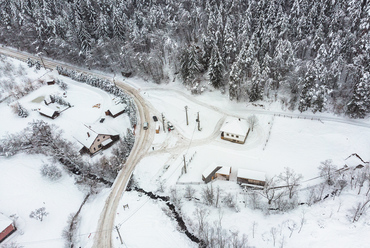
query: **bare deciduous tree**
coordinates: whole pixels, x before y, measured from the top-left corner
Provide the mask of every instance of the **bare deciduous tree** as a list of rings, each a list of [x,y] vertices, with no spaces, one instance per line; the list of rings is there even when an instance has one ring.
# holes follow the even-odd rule
[[[29,216],[31,218],[35,218],[33,219],[40,220],[42,222],[45,216],[46,216],[50,213],[46,212],[45,207],[42,207],[37,209],[33,211],[32,210]]]
[[[301,174],[296,174],[294,170],[286,166],[284,172],[279,175],[279,179],[286,184],[286,186],[289,192],[289,197],[291,200],[293,196],[303,177]]]
[[[256,116],[254,115],[250,116],[249,116],[247,120],[251,129],[252,133],[254,129],[258,123],[258,120]]]
[[[210,186],[206,185],[208,186],[202,188],[202,192],[201,193],[203,200],[206,205],[210,205],[210,206],[214,204],[215,200],[215,197],[212,185]]]
[[[262,196],[266,198],[268,202],[268,205],[271,205],[271,203],[282,196],[283,192],[282,192],[276,187],[277,185],[277,180],[275,177],[271,177],[273,178],[266,180],[266,181],[262,194]]]
[[[184,197],[189,199],[190,200],[192,199],[195,193],[196,192],[194,188],[189,185],[187,185],[185,189],[185,193]]]
[[[323,162],[321,162],[321,164],[318,168],[320,171],[320,176],[324,177],[328,185],[333,185],[335,182],[336,177],[337,179],[337,166],[336,166],[332,164],[332,160],[326,160]]]

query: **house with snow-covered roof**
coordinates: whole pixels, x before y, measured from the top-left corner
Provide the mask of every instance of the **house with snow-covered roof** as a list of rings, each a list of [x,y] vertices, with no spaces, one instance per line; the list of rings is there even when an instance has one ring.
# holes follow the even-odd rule
[[[38,111],[40,114],[49,118],[53,119],[57,118],[60,114],[59,111],[57,111],[49,107],[43,106],[39,108]]]
[[[113,117],[114,118],[115,118],[125,112],[125,111],[127,107],[127,105],[123,103],[120,103],[116,104],[110,107],[105,113],[107,115],[109,115]]]
[[[244,119],[231,117],[227,117],[225,121],[220,130],[221,134],[221,139],[222,139],[237,143],[244,144],[250,130],[248,122]]]
[[[103,149],[110,147],[114,142],[119,139],[119,135],[117,131],[112,130],[100,125],[91,126],[85,125],[81,125],[78,129],[74,136],[75,139],[79,142],[80,146],[80,153],[84,153],[84,152],[88,153],[92,155]]]
[[[257,171],[250,170],[244,169],[238,169],[237,176],[237,183],[241,185],[241,186],[252,187],[260,187],[262,188],[264,186],[266,181],[266,177],[265,173]]]
[[[16,231],[16,227],[14,226],[13,221],[4,215],[0,213],[0,243],[12,234],[12,233]]]

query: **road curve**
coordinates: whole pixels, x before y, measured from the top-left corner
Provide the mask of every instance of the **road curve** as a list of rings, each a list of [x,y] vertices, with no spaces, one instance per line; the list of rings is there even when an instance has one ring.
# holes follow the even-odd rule
[[[125,164],[119,173],[111,189],[111,192],[106,200],[103,211],[101,213],[95,234],[93,247],[99,248],[104,247],[106,248],[113,247],[112,242],[112,231],[114,227],[114,222],[118,205],[125,190],[134,168],[147,152],[153,142],[154,136],[154,129],[150,128],[145,131],[141,129],[139,124],[135,134],[135,143]],[[147,106],[150,105],[140,96],[139,92],[132,87],[120,81],[115,80],[115,84],[119,87],[127,92],[133,99],[135,103],[137,111],[138,120],[150,120],[150,114]],[[49,59],[50,58],[43,57],[42,62],[45,67],[49,69],[53,69],[57,66],[62,66],[65,68],[111,80],[111,77],[98,72],[93,72],[89,70]],[[25,61],[29,58],[40,60],[40,57],[27,53],[8,48],[0,47],[0,53],[20,60]]]

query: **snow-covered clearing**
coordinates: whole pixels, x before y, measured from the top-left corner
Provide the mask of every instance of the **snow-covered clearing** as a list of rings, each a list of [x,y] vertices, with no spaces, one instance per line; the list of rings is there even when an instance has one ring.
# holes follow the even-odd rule
[[[274,177],[288,167],[303,175],[305,181],[318,176],[320,162],[330,159],[339,167],[344,166],[346,157],[356,152],[366,161],[370,161],[370,129],[364,125],[369,124],[369,120],[357,121],[361,126],[335,121],[336,117],[329,114],[319,114],[323,121],[309,119],[309,112],[299,118],[286,118],[273,115],[282,112],[281,105],[261,103],[262,107],[227,101],[227,96],[217,92],[208,92],[199,96],[192,96],[177,82],[160,86],[135,78],[124,80],[139,90],[144,99],[152,105],[151,113],[158,117],[161,128],[146,156],[140,162],[134,172],[134,177],[140,187],[146,190],[169,196],[174,188],[181,197],[181,211],[187,224],[194,228],[197,222],[194,212],[198,207],[208,210],[207,221],[212,226],[222,214],[222,227],[229,233],[239,231],[239,235],[248,234],[248,245],[258,247],[366,247],[370,240],[368,235],[370,222],[365,218],[353,224],[348,219],[349,209],[364,199],[365,188],[361,196],[347,187],[339,197],[331,197],[310,207],[303,205],[287,213],[266,215],[262,210],[255,210],[249,205],[245,194],[236,182],[236,173],[240,168],[264,172],[269,177]],[[39,169],[43,162],[48,162],[47,157],[32,155],[20,154],[10,158],[0,158],[0,211],[6,215],[18,214],[19,230],[4,243],[15,241],[25,247],[63,247],[62,231],[67,223],[68,215],[77,211],[84,197],[84,193],[74,185],[73,179],[65,173],[60,180],[52,182],[40,176]],[[177,223],[165,213],[169,210],[161,200],[155,201],[140,193],[130,191],[124,193],[117,210],[114,230],[105,230],[112,233],[114,247],[197,247],[178,228]],[[63,130],[66,138],[74,142],[73,134],[79,124],[96,124],[104,116],[104,124],[123,135],[130,125],[126,114],[113,119],[105,116],[104,111],[114,103],[110,95],[102,91],[57,75],[52,71],[48,76],[58,77],[69,84],[65,99],[74,106],[53,120],[39,115],[38,111],[30,111],[29,118],[21,118],[12,112],[6,101],[0,103],[0,110],[5,120],[0,123],[0,136],[20,131],[33,119],[40,119],[57,125]],[[232,167],[230,181],[216,180],[209,184],[214,188],[220,187],[222,198],[229,193],[236,198],[236,208],[227,207],[224,203],[220,203],[221,209],[203,204],[201,192],[204,187],[201,176],[203,171],[211,164]],[[111,189],[105,189],[97,195],[91,196],[80,212],[81,219],[77,232],[77,246],[91,247],[99,217]],[[220,139],[219,130],[226,116],[234,116],[246,119],[254,113],[259,122],[243,146]],[[56,85],[50,86],[45,85],[20,99],[20,103],[29,110],[39,108],[41,98],[49,94],[61,94],[65,93]],[[42,222],[29,218],[30,211],[43,206],[49,214]],[[163,132],[161,113],[174,125],[175,130]],[[183,197],[187,184],[195,190],[195,200],[189,201]],[[37,72],[27,68],[27,72],[35,78],[40,77],[45,71]],[[298,202],[307,201],[308,191],[301,191]],[[187,166],[187,174],[182,174],[184,155]],[[149,119],[149,130],[154,130],[155,122]],[[185,106],[188,107],[189,126],[186,123]],[[196,120],[198,111],[200,116],[200,132]],[[313,185],[315,181],[306,181],[305,186]],[[123,240],[122,245],[117,230],[118,228]],[[267,201],[261,197],[260,202]]]

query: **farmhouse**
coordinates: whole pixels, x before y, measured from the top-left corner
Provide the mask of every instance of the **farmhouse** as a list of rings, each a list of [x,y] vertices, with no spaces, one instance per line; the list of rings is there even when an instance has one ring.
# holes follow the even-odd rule
[[[354,153],[355,154],[352,154],[348,157],[345,160],[345,165],[351,168],[362,168],[369,164],[369,162],[364,161],[358,154]]]
[[[105,112],[106,115],[109,115],[113,117],[114,118],[115,118],[125,112],[127,105],[123,103],[119,103],[115,105],[114,105]]]
[[[228,181],[230,177],[231,171],[231,167],[225,166],[222,167],[222,168],[218,170],[215,174],[216,178],[223,180],[227,180]]]
[[[48,107],[42,106],[44,107],[39,108],[38,112],[42,115],[47,117],[53,119],[57,118],[60,114],[59,112],[52,109]]]
[[[91,127],[93,126],[82,125],[76,133],[74,137],[81,145],[80,149],[80,153],[86,152],[92,155],[98,152],[99,150],[108,148],[119,138],[119,134],[113,130],[109,130],[101,126],[97,126]]]
[[[202,180],[206,183],[207,183],[213,180],[214,178],[215,180],[215,173],[220,169],[221,169],[222,166],[214,165],[210,165],[202,174]]]
[[[223,125],[220,130],[221,134],[221,139],[227,140],[233,142],[244,144],[247,137],[250,131],[248,122],[246,120],[238,118],[228,117],[225,121]]]
[[[241,185],[242,186],[260,187],[262,188],[265,184],[266,179],[265,178],[265,173],[257,171],[243,169],[239,169],[237,173],[237,183]]]
[[[0,243],[13,233],[16,229],[13,223],[13,221],[4,215],[0,213]]]

